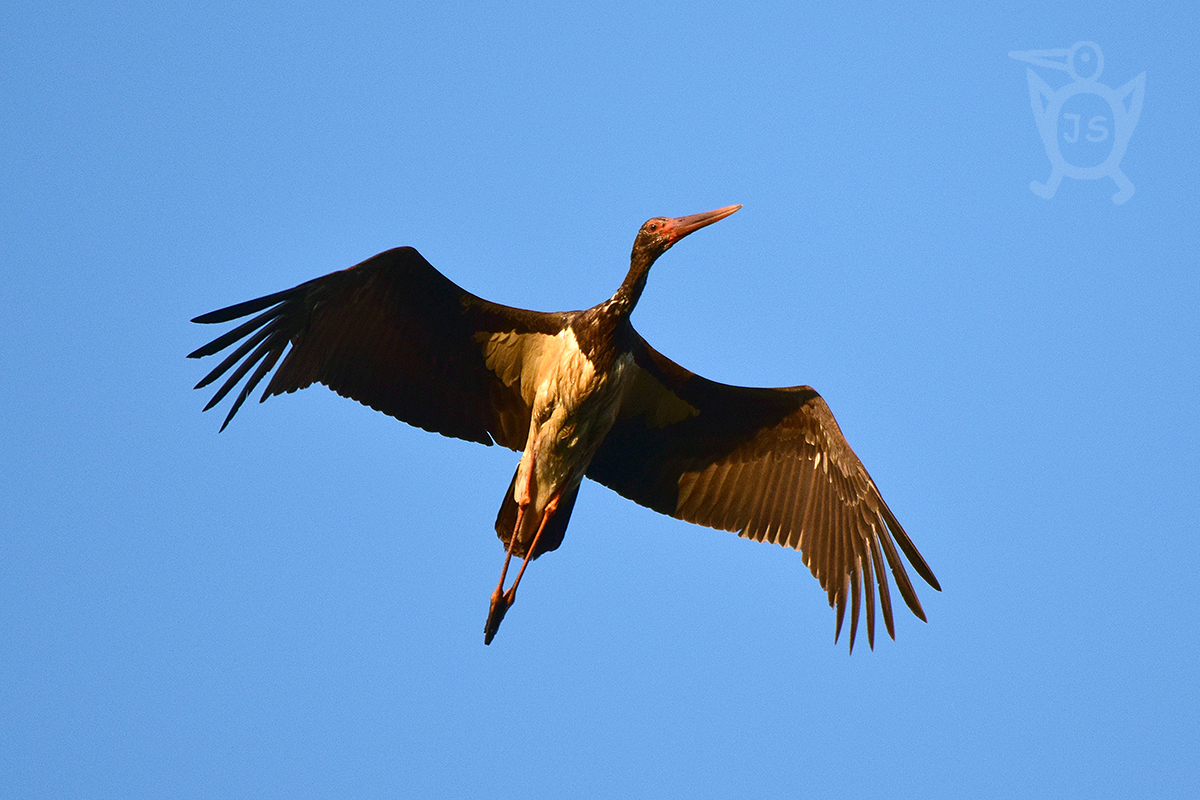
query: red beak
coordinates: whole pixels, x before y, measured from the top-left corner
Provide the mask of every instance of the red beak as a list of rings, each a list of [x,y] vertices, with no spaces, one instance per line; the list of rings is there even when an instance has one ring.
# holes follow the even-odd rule
[[[739,204],[725,207],[711,211],[698,214],[671,219],[667,221],[664,232],[668,236],[668,244],[673,244],[685,236],[701,228],[716,222],[739,210],[743,206]]]

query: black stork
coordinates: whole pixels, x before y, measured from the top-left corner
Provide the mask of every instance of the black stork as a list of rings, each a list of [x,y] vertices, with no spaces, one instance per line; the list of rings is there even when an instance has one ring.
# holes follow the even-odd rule
[[[939,584],[847,442],[826,403],[811,387],[749,388],[721,384],[694,374],[652,349],[628,321],[656,259],[680,239],[739,210],[735,205],[700,214],[647,220],[636,235],[627,276],[611,298],[587,310],[545,313],[498,305],[467,293],[440,273],[410,246],[389,250],[356,265],[283,291],[196,317],[194,323],[221,323],[262,312],[188,355],[206,357],[246,339],[194,387],[202,389],[235,368],[204,410],[214,407],[253,369],[223,423],[222,431],[257,384],[279,363],[260,400],[321,383],[344,396],[426,430],[491,446],[493,441],[522,454],[494,525],[508,551],[485,626],[485,645],[494,637],[530,560],[561,545],[582,478],[589,477],[639,504],[680,519],[797,549],[836,609],[835,642],[840,635],[848,597],[851,605],[850,648],[852,652],[864,592],[869,644],[874,645],[875,585],[889,637],[895,633],[885,560],[909,609],[924,622],[925,615],[894,544],[927,583],[940,591]],[[524,559],[511,587],[503,589],[512,556]]]

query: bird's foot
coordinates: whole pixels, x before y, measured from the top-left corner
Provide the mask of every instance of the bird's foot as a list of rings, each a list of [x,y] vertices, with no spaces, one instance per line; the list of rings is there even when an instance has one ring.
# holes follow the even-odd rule
[[[485,626],[485,646],[491,643],[508,609],[515,598],[515,593],[511,589],[507,592],[503,592],[498,586],[492,595],[489,612]]]

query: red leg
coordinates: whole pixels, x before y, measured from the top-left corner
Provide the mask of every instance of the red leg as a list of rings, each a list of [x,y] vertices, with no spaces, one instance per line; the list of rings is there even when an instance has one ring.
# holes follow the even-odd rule
[[[499,582],[491,597],[488,617],[485,624],[485,645],[490,644],[508,608],[512,602],[512,596],[504,592],[504,583],[526,510],[532,501],[532,494],[535,465],[531,463],[526,480],[516,498],[518,507],[516,519],[507,550]],[[536,443],[531,455],[536,456]]]
[[[561,494],[557,494],[550,499],[545,509],[537,532],[527,552],[517,576],[507,593],[507,600],[510,605],[515,598],[515,591],[534,552],[537,544],[548,522],[556,510]]]
[[[506,612],[512,601],[511,597],[504,592],[504,585],[507,573],[525,513],[530,501],[527,486],[525,491],[518,501],[518,508],[515,525],[509,542],[499,582],[491,597],[489,611],[485,626],[485,645],[490,644]]]
[[[523,516],[527,505],[519,503],[517,516],[513,534],[511,535],[498,585],[493,593],[491,601],[493,610],[503,593],[504,584],[515,544],[517,541],[517,533],[520,529]]]
[[[505,593],[503,585],[521,523],[527,504],[519,504],[517,520],[512,538],[511,538],[500,581],[492,596],[488,617],[485,626],[485,645],[489,644],[497,631],[504,616],[515,600],[515,593],[538,542],[549,520],[556,510],[562,493],[558,493],[551,498],[544,511],[536,534],[527,551],[520,570],[511,587]]]

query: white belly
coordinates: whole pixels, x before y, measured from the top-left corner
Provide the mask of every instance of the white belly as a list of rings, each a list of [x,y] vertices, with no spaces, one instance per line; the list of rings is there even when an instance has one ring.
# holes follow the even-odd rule
[[[587,466],[615,421],[629,375],[632,358],[629,354],[622,355],[611,372],[597,375],[592,364],[581,351],[572,330],[566,329],[555,337],[543,360],[545,366],[538,376],[530,430],[519,469],[515,499],[520,502],[526,486],[536,519],[550,497],[578,485]]]

